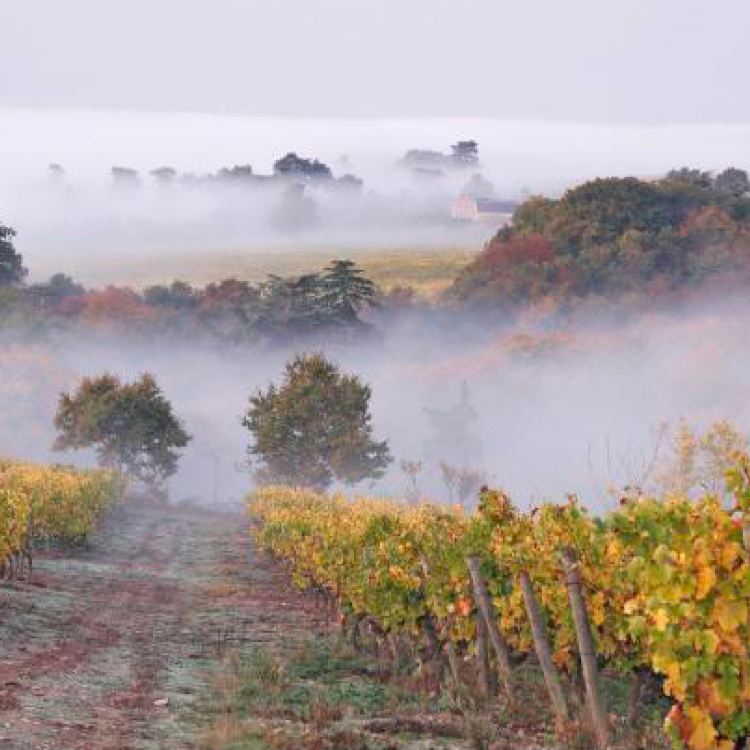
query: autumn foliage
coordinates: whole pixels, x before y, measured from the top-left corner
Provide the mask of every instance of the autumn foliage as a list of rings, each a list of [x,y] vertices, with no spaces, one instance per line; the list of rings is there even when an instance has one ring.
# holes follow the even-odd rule
[[[726,190],[723,174],[714,179],[701,173],[699,180],[689,171],[677,171],[657,182],[646,182],[633,178],[597,179],[567,191],[558,201],[535,196],[518,207],[511,226],[503,228],[474,262],[460,273],[446,295],[449,301],[471,307],[507,308],[536,303],[545,298],[568,304],[591,296],[613,300],[662,298],[717,281],[745,288],[750,280],[750,197],[740,189]]]

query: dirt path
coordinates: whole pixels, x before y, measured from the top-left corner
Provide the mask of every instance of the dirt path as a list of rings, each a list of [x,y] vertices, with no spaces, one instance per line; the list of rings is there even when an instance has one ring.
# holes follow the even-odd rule
[[[254,553],[241,516],[208,514],[197,510],[135,507],[120,510],[93,540],[89,550],[62,554],[40,554],[33,584],[21,583],[0,588],[0,748],[88,750],[195,748],[205,720],[200,707],[213,666],[232,641],[275,642],[303,635],[318,626],[307,599],[291,590],[282,572]]]

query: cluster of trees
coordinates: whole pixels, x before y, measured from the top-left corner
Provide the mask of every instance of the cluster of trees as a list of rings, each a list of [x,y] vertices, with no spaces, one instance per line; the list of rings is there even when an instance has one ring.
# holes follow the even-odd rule
[[[451,145],[449,153],[425,149],[412,149],[406,152],[397,165],[407,169],[418,175],[431,176],[440,176],[447,170],[474,168],[479,168],[478,143],[473,140],[463,140]]]
[[[379,292],[374,283],[350,260],[336,260],[322,271],[293,278],[272,277],[256,285],[237,279],[227,279],[198,289],[182,281],[148,287],[141,293],[129,288],[112,286],[99,290],[88,290],[64,274],[56,274],[47,283],[27,284],[22,258],[13,246],[13,230],[0,224],[0,325],[50,330],[84,326],[111,332],[161,334],[190,334],[233,343],[247,342],[284,344],[297,339],[319,336],[330,338],[359,336],[367,332],[370,326],[361,319],[362,311],[378,306]]]
[[[381,477],[392,460],[387,442],[374,440],[369,405],[371,390],[355,376],[344,374],[321,354],[298,355],[287,364],[283,384],[253,394],[242,423],[250,432],[253,440],[249,450],[256,479],[261,483],[280,483],[325,489],[335,480],[348,484]],[[58,450],[94,449],[100,465],[118,470],[144,485],[157,496],[163,496],[164,481],[176,471],[181,451],[191,440],[153,376],[145,374],[132,383],[124,383],[115,375],[106,374],[84,379],[73,393],[61,393],[55,421],[58,435],[54,448]]]
[[[703,171],[686,168],[672,171],[658,181],[649,182],[633,178],[596,179],[566,192],[559,201],[537,196],[526,201],[516,211],[511,225],[502,229],[476,260],[457,277],[448,292],[448,300],[473,306],[505,308],[545,299],[568,301],[593,295],[614,299],[630,296],[645,298],[681,291],[719,277],[747,282],[750,269],[750,185],[746,172],[732,167],[715,176]]]
[[[323,185],[332,188],[360,189],[364,182],[349,172],[337,178],[329,166],[316,158],[308,158],[300,156],[295,152],[289,152],[274,162],[272,174],[256,174],[250,164],[242,164],[220,168],[216,173],[205,175],[181,174],[174,168],[167,165],[151,170],[148,174],[159,186],[167,187],[177,183],[190,185],[215,184],[242,186],[296,183],[310,185]],[[122,166],[113,166],[110,171],[113,187],[120,189],[137,189],[143,185],[141,173],[132,167]],[[49,164],[49,176],[52,183],[61,184],[65,180],[66,173],[62,165],[56,164]]]

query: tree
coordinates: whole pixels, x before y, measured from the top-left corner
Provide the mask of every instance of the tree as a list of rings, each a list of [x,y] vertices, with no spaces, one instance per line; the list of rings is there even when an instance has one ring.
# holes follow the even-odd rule
[[[555,214],[550,229],[554,235],[553,244],[568,251],[576,253],[586,246],[605,244],[616,240],[627,231],[633,229],[649,232],[656,232],[670,224],[670,217],[666,201],[656,186],[634,178],[599,178],[567,191],[555,208]]]
[[[306,186],[296,183],[288,186],[281,196],[279,202],[272,212],[271,220],[272,224],[276,229],[286,232],[300,232],[310,228],[316,224],[318,216],[318,207],[316,201],[304,191]]]
[[[261,295],[258,316],[255,322],[258,331],[272,339],[276,340],[313,333],[327,325],[329,316],[322,299],[321,275],[316,273],[302,275],[295,279],[287,279],[271,274],[266,281],[260,285]]]
[[[236,165],[230,168],[221,168],[215,178],[221,182],[231,184],[240,184],[252,182],[254,178],[253,167],[248,164],[246,165]]]
[[[461,385],[461,398],[459,402],[445,409],[425,408],[424,410],[432,426],[433,434],[427,446],[429,455],[445,462],[450,461],[456,464],[467,465],[478,458],[481,451],[481,442],[474,432],[473,425],[479,416],[471,401],[468,385],[464,381]]]
[[[80,317],[84,322],[104,327],[115,327],[119,329],[126,325],[137,327],[147,323],[151,323],[154,317],[154,310],[144,302],[140,295],[129,287],[121,287],[109,286],[100,290],[90,291],[81,298],[82,305],[80,311]]]
[[[116,188],[129,189],[138,188],[140,185],[140,179],[137,170],[125,167],[113,166],[111,169],[111,174],[113,179],[113,183]]]
[[[415,170],[438,170],[446,165],[449,159],[443,152],[425,149],[411,149],[406,152],[398,164],[403,167]]]
[[[339,177],[335,182],[335,187],[336,187],[343,191],[351,193],[360,193],[364,184],[362,179],[351,173],[347,173]]]
[[[451,153],[450,158],[454,166],[463,167],[475,167],[479,164],[478,153],[478,145],[476,141],[471,140],[460,141],[451,146]]]
[[[117,376],[107,374],[94,378],[84,378],[73,395],[62,392],[54,422],[59,434],[54,444],[55,450],[95,448],[101,466],[118,469],[158,491],[164,479],[175,473],[179,456],[177,449],[185,447],[192,438],[173,414],[171,404],[165,397],[151,374],[143,374],[136,382],[123,384]]]
[[[10,227],[0,224],[0,287],[18,285],[24,280],[28,273],[27,269],[23,266],[22,256],[14,249],[13,240],[16,234],[15,230]]]
[[[549,232],[549,228],[554,217],[557,202],[543,196],[530,196],[516,210],[513,215],[512,227],[514,234],[524,236],[546,236]]]
[[[476,199],[487,198],[491,198],[495,197],[495,186],[480,173],[475,173],[463,188],[460,194]]]
[[[277,160],[274,164],[274,173],[279,176],[305,180],[328,180],[333,178],[331,169],[324,163],[316,159],[311,160],[306,158],[300,157],[295,152],[290,152],[283,157]]]
[[[65,177],[65,170],[60,164],[56,163],[51,163],[48,167],[48,176],[51,183],[58,185],[64,181]]]
[[[715,186],[717,190],[730,196],[738,198],[743,196],[750,191],[750,182],[747,172],[736,168],[730,167],[718,174],[715,180]]]
[[[682,168],[670,170],[665,177],[666,181],[682,183],[696,187],[707,188],[712,188],[713,181],[710,172],[704,171],[695,168],[683,167]]]
[[[153,307],[159,307],[182,311],[196,309],[199,303],[199,295],[190,284],[176,279],[169,286],[163,285],[155,285],[147,287],[143,292],[143,299],[145,303]]]
[[[64,273],[55,273],[46,283],[33,285],[27,288],[27,292],[30,298],[34,299],[38,306],[47,311],[59,311],[62,302],[70,298],[81,298],[87,290]]]
[[[168,186],[173,183],[177,175],[177,173],[175,169],[169,166],[165,166],[154,169],[150,173],[151,175],[160,186]]]
[[[377,289],[374,283],[363,275],[363,271],[351,260],[335,260],[326,268],[321,282],[324,290],[324,302],[336,321],[344,323],[359,323],[358,314],[364,306],[376,306]]]
[[[386,441],[374,441],[369,408],[371,389],[353,375],[345,375],[321,354],[297,356],[286,364],[284,383],[279,387],[272,384],[265,393],[260,391],[250,399],[250,405],[241,423],[252,433],[254,441],[248,452],[257,461],[256,478],[263,483],[278,483],[324,489],[335,479],[348,484],[355,484],[367,478],[379,479],[392,459]]]

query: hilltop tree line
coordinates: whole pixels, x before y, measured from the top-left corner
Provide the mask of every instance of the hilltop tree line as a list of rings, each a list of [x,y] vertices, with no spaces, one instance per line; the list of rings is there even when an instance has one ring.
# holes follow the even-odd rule
[[[750,183],[746,172],[732,167],[715,176],[700,170],[685,168],[671,171],[663,178],[652,182],[631,178],[596,179],[569,190],[558,200],[541,197],[530,198],[517,209],[510,225],[501,229],[476,260],[460,273],[447,293],[447,300],[464,306],[506,308],[548,300],[564,304],[590,297],[651,299],[685,291],[710,282],[732,281],[746,286],[750,278]]]
[[[240,186],[281,183],[318,184],[334,188],[339,187],[358,189],[363,185],[363,181],[354,175],[346,173],[337,178],[330,166],[318,159],[300,156],[295,152],[289,152],[274,162],[271,174],[256,173],[251,164],[239,164],[229,167],[223,167],[213,174],[199,175],[189,173],[181,174],[174,167],[166,165],[150,170],[148,174],[160,187],[168,187],[177,183],[190,185],[217,184]],[[143,175],[136,168],[116,164],[110,170],[113,187],[132,190],[143,185]],[[49,165],[48,171],[50,179],[54,183],[63,183],[66,177],[66,171],[60,164],[54,163]]]
[[[181,174],[173,167],[166,165],[150,170],[148,174],[159,186],[166,187],[176,183],[191,184],[215,184],[238,185],[267,184],[281,181],[346,188],[356,190],[362,187],[363,181],[355,175],[347,172],[337,178],[328,164],[316,158],[303,157],[292,151],[274,161],[271,174],[256,173],[251,164],[238,164],[231,167],[222,167],[216,173],[207,175]],[[409,149],[396,165],[417,172],[421,170],[432,171],[453,170],[479,167],[478,144],[473,140],[463,140],[451,145],[449,153],[427,149]],[[142,186],[142,175],[138,170],[128,166],[116,165],[110,171],[113,185],[119,188],[132,189]],[[62,165],[53,162],[48,169],[51,182],[61,183],[65,180],[66,172]],[[345,156],[341,161],[345,166],[348,160]]]

